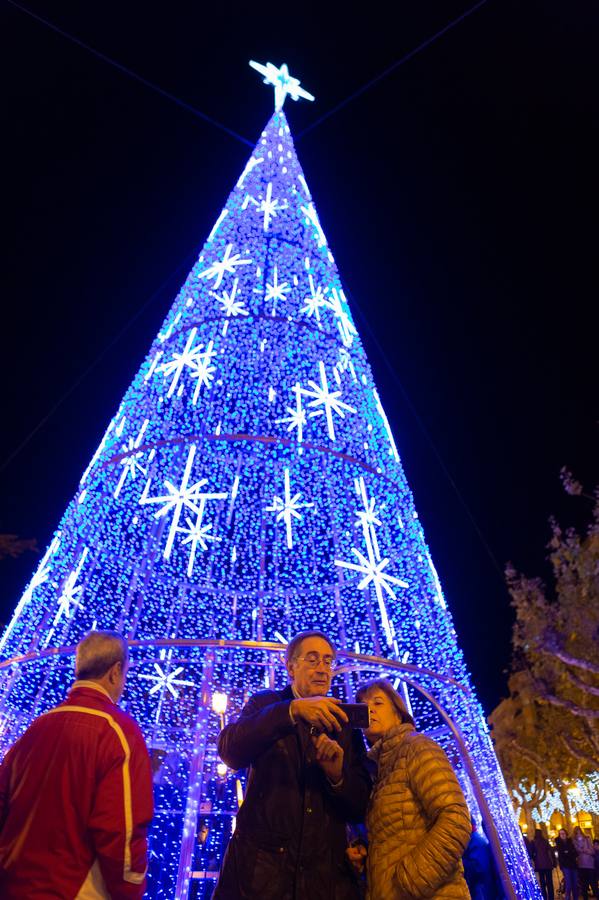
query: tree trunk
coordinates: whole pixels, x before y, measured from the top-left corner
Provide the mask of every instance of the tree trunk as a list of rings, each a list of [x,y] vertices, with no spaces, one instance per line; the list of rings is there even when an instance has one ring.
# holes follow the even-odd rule
[[[529,840],[533,840],[535,831],[537,825],[535,821],[532,816],[532,812],[534,807],[525,801],[524,802],[522,807],[524,811],[527,827],[526,835]]]
[[[560,791],[560,796],[563,806],[565,823],[564,823],[566,830],[570,833],[572,826],[571,811],[569,801],[567,788],[562,784],[560,784],[559,793]]]

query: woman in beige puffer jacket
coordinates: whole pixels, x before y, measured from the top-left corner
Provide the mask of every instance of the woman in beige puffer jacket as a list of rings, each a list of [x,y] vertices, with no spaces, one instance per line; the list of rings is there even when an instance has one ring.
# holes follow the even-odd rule
[[[368,850],[367,867],[367,900],[469,900],[470,896],[463,874],[461,859],[472,833],[470,814],[461,788],[445,753],[433,740],[417,732],[403,701],[386,680],[376,680],[365,685],[358,691],[357,699],[369,704],[371,725],[365,734],[372,746],[369,755],[377,764],[377,773],[367,813]]]

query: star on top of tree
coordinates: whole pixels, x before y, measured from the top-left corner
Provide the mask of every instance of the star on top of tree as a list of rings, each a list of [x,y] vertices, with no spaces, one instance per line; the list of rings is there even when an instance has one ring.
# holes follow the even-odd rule
[[[287,65],[283,64],[278,68],[269,62],[264,65],[250,60],[249,65],[264,76],[264,83],[272,85],[275,89],[275,111],[281,111],[287,95],[296,101],[300,98],[314,101],[315,97],[300,87],[300,81],[290,75]]]

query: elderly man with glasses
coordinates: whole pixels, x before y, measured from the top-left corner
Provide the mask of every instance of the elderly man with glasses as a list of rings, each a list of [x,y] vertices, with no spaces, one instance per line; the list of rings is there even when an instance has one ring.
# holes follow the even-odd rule
[[[356,900],[360,889],[346,860],[346,824],[363,822],[371,784],[365,763],[365,750],[361,733],[351,729],[338,699],[327,697],[337,657],[330,641],[321,631],[306,631],[295,636],[287,646],[286,665],[291,682],[283,691],[263,691],[250,698],[237,721],[226,726],[219,737],[219,755],[233,769],[249,768],[246,796],[237,816],[236,830],[228,846],[213,900],[238,900]]]

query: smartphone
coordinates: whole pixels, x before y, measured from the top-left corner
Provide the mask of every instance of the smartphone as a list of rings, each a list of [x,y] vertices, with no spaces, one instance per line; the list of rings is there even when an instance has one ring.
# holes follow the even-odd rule
[[[350,727],[354,728],[367,729],[369,726],[369,706],[365,703],[343,703],[339,705],[344,711],[348,717]]]

